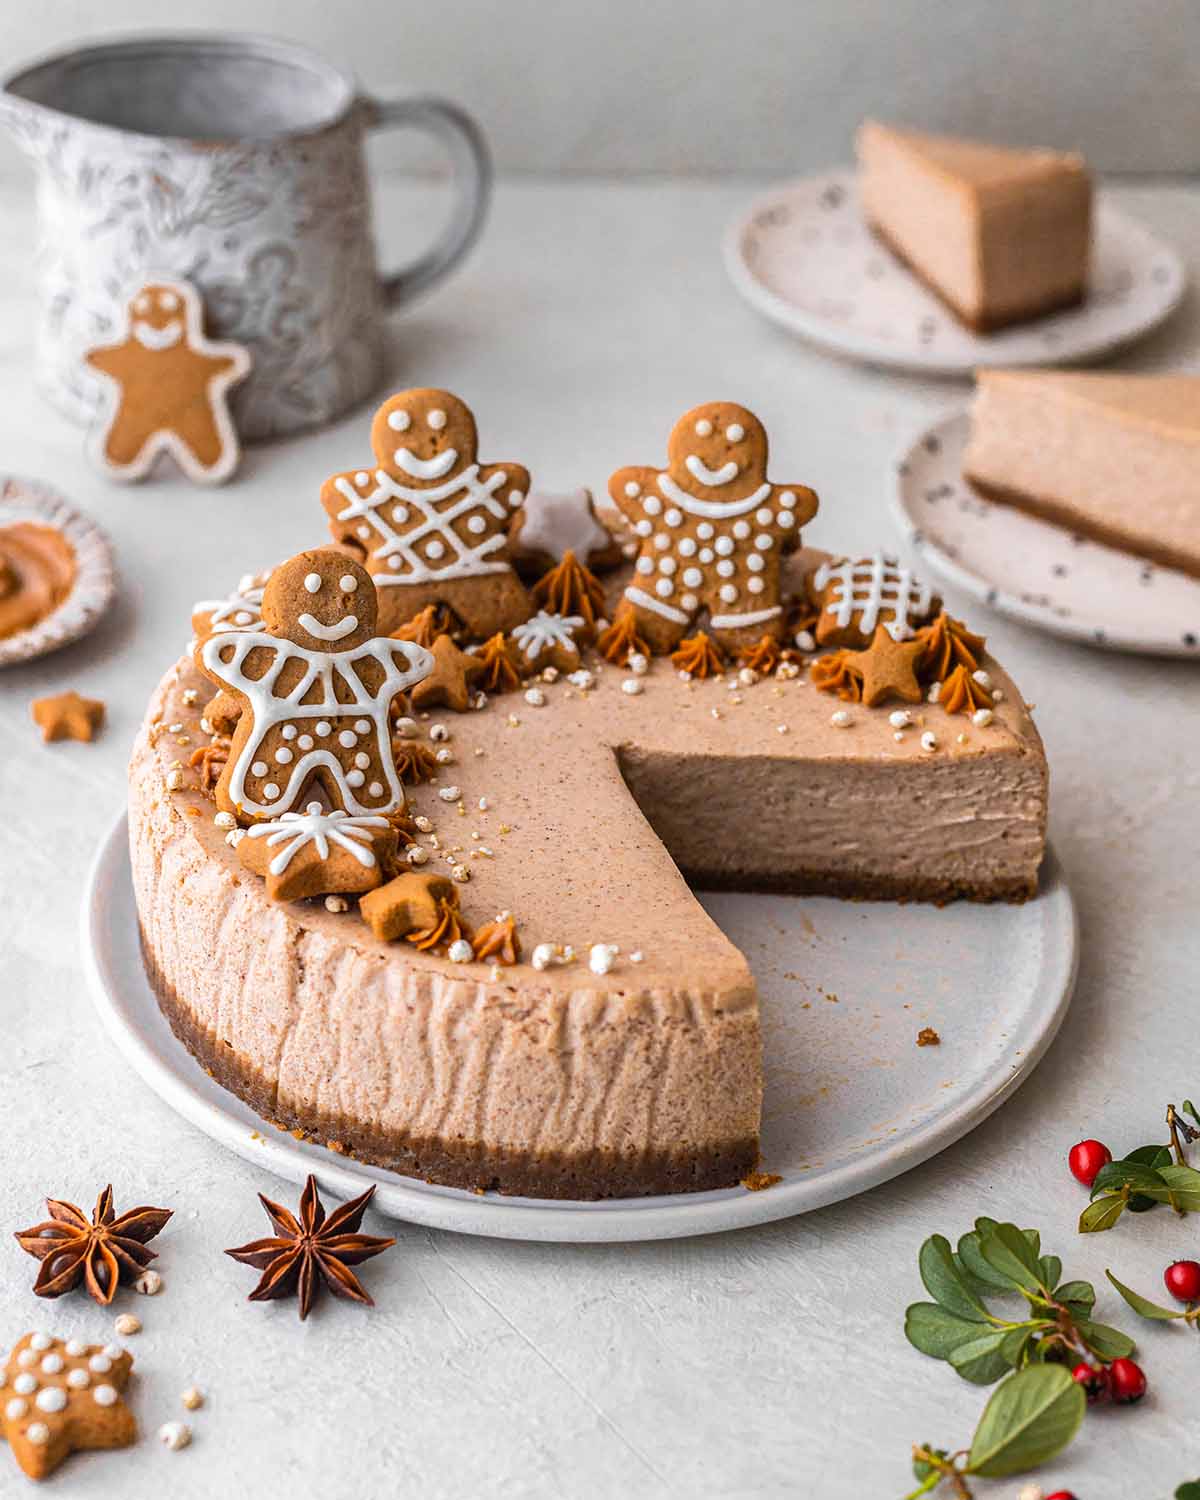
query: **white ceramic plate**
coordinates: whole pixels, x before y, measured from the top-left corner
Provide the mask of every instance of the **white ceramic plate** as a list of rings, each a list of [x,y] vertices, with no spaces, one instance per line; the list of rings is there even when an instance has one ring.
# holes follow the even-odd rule
[[[1049,365],[1094,360],[1146,334],[1171,314],[1182,298],[1186,280],[1182,260],[1173,250],[1098,194],[1090,294],[1082,306],[987,335],[974,335],[869,231],[862,217],[854,171],[840,169],[781,185],[759,198],[729,227],[724,246],[726,266],[736,288],[755,308],[777,323],[837,353],[876,364],[938,375],[965,376],[979,366]]]
[[[1052,1040],[1067,1009],[1076,970],[1076,921],[1071,897],[1053,856],[1047,858],[1039,898],[1019,906],[880,904],[733,894],[705,896],[705,906],[749,956],[761,989],[767,1063],[762,1165],[783,1179],[765,1192],[741,1189],[586,1203],[509,1198],[429,1185],[356,1163],[273,1128],[209,1077],[170,1032],[142,971],[128,858],[126,818],[122,814],[98,852],[83,899],[82,948],[93,997],[114,1042],[145,1080],[181,1115],[252,1163],[297,1183],[311,1170],[331,1193],[347,1197],[377,1183],[376,1206],[386,1214],[431,1226],[498,1237],[573,1242],[632,1241],[721,1231],[804,1212],[863,1192],[933,1155],[985,1118],[1026,1078]],[[927,1025],[939,1031],[941,1046],[916,1046],[916,1034]]]
[[[1054,633],[1112,649],[1151,654],[1200,657],[1200,581],[1108,547],[980,496],[962,476],[962,461],[970,427],[966,411],[941,419],[919,436],[899,461],[891,503],[911,545],[936,573],[998,611]]]

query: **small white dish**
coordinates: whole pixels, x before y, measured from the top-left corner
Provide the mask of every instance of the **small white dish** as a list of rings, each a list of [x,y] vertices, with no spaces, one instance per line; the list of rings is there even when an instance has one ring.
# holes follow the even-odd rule
[[[1120,651],[1200,658],[1200,581],[1099,543],[980,496],[962,476],[962,461],[969,433],[969,415],[964,410],[933,423],[899,459],[892,496],[893,513],[912,547],[935,573],[1000,612],[1053,633]]]
[[[880,365],[933,375],[965,377],[978,367],[1054,365],[1092,361],[1140,338],[1162,323],[1178,306],[1187,284],[1183,262],[1176,252],[1114,206],[1102,192],[1097,195],[1091,285],[1087,300],[1081,306],[985,335],[972,334],[870,231],[862,216],[855,173],[847,168],[779,185],[759,198],[729,226],[724,245],[725,264],[736,288],[750,304],[776,323],[838,354]]]
[[[31,627],[0,640],[0,666],[27,661],[58,649],[90,632],[112,601],[115,585],[111,544],[103,531],[56,492],[40,482],[9,475],[0,475],[0,533],[8,525],[28,522],[60,531],[74,551],[76,575],[69,594],[55,610]]]
[[[129,866],[127,819],[121,814],[97,853],[83,897],[81,947],[92,997],[115,1044],[146,1082],[183,1117],[257,1167],[298,1183],[311,1171],[329,1192],[346,1198],[376,1183],[376,1206],[386,1214],[428,1226],[506,1238],[582,1243],[656,1239],[720,1231],[799,1214],[863,1192],[931,1157],[983,1120],[1028,1076],[1056,1034],[1070,999],[1077,963],[1077,929],[1073,901],[1054,856],[1047,856],[1038,897],[1022,905],[909,905],[731,894],[705,896],[704,905],[749,957],[761,990],[767,1075],[763,1128],[763,1168],[783,1179],[765,1191],[742,1189],[585,1203],[483,1195],[427,1184],[355,1162],[273,1127],[213,1081],[172,1034],[143,972]],[[917,1046],[917,1034],[926,1025],[938,1030],[941,1045]]]

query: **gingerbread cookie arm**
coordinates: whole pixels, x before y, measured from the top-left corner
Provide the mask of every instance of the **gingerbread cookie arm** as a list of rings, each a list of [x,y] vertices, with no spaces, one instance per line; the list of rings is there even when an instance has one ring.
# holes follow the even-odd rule
[[[123,379],[126,369],[125,355],[126,351],[124,344],[114,346],[104,346],[86,351],[84,356],[86,364],[114,380]]]
[[[322,486],[319,499],[328,517],[328,528],[333,540],[351,546],[360,557],[369,554],[371,529],[360,514],[344,515],[360,500],[361,490],[355,479],[366,471],[361,469],[332,475]],[[360,534],[360,527],[368,532],[367,539]]]
[[[494,476],[498,474],[503,476],[501,500],[506,501],[513,510],[523,501],[529,490],[531,482],[530,471],[523,466],[513,463],[496,463],[480,467],[478,474],[479,482],[484,485]]]
[[[772,484],[768,506],[774,513],[774,518],[766,529],[778,537],[781,552],[790,553],[801,545],[801,528],[809,523],[817,513],[819,502],[816,492],[804,484]]]
[[[655,487],[659,471],[648,466],[629,466],[616,471],[609,477],[608,488],[612,501],[633,525],[645,517],[644,496],[649,491],[657,494]]]

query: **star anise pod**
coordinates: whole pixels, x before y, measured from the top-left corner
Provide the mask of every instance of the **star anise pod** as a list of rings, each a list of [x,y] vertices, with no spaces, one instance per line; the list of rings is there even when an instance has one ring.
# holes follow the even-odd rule
[[[362,1217],[375,1192],[374,1186],[334,1211],[327,1219],[318,1194],[315,1177],[310,1173],[301,1197],[298,1220],[290,1211],[259,1194],[259,1199],[278,1234],[224,1252],[229,1256],[263,1271],[263,1275],[248,1301],[274,1300],[298,1294],[300,1319],[306,1319],[322,1282],[337,1297],[373,1306],[373,1300],[350,1269],[394,1245],[395,1239],[359,1234]]]
[[[91,1220],[73,1203],[48,1198],[46,1202],[51,1219],[14,1234],[22,1249],[42,1262],[33,1290],[41,1297],[55,1298],[75,1288],[83,1280],[90,1295],[100,1304],[111,1304],[119,1282],[132,1280],[158,1256],[145,1243],[157,1235],[172,1216],[172,1209],[138,1207],[116,1217],[112,1203],[111,1184],[99,1194]]]

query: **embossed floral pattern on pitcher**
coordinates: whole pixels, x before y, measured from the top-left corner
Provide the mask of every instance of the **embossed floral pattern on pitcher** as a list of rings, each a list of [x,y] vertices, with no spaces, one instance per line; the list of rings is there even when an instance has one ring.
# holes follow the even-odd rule
[[[82,354],[113,335],[130,288],[153,277],[185,278],[201,289],[210,334],[246,344],[253,355],[253,372],[232,398],[235,419],[243,439],[267,438],[321,425],[368,396],[383,377],[386,309],[443,276],[467,250],[479,230],[489,182],[486,151],[468,119],[441,101],[416,100],[381,106],[353,97],[339,117],[315,130],[263,139],[210,142],[150,135],[97,123],[20,96],[22,75],[12,81],[0,104],[3,120],[38,172],[37,323],[35,378],[39,387],[66,415],[89,422],[100,395]],[[416,124],[438,133],[454,153],[463,183],[458,213],[443,241],[408,270],[381,281],[376,263],[363,144],[365,130],[376,124]],[[109,52],[127,64],[130,47],[187,49],[188,42],[119,44],[74,55],[101,63]],[[228,38],[197,52],[197,66],[214,67],[212,46],[246,50],[268,44]]]

